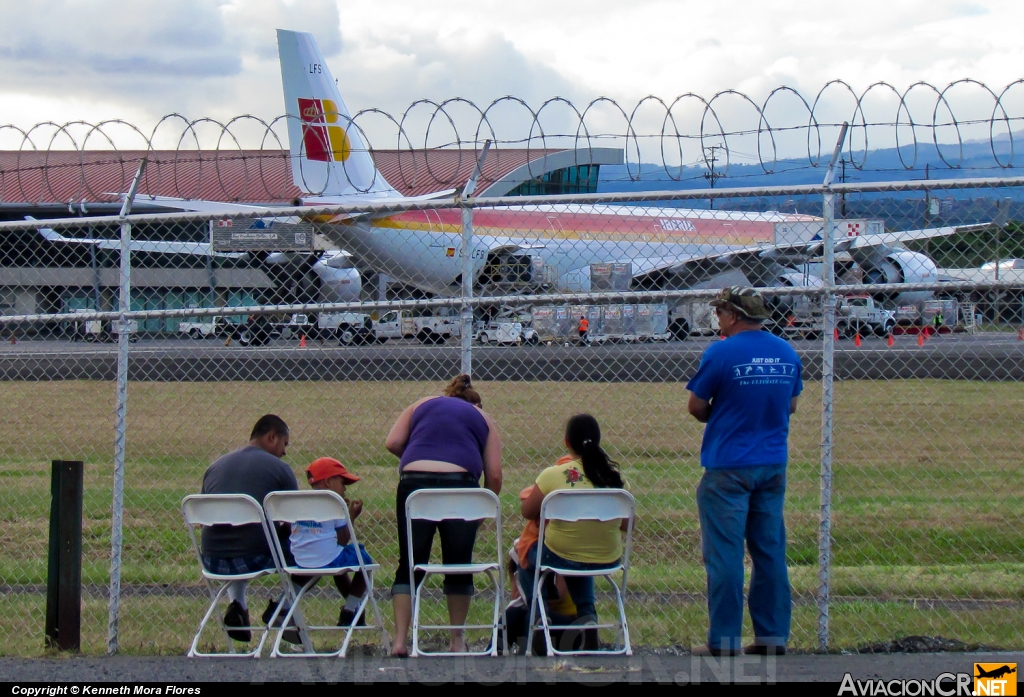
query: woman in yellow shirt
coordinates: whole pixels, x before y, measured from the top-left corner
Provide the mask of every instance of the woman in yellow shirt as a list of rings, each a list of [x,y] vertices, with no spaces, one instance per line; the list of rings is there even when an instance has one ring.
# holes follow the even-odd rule
[[[612,461],[601,447],[600,427],[596,419],[588,414],[578,414],[567,421],[564,441],[571,458],[544,470],[537,478],[535,484],[522,501],[521,514],[529,520],[538,521],[544,497],[553,491],[563,489],[626,488],[616,463]],[[616,565],[622,553],[620,530],[623,524],[618,521],[581,521],[575,522],[547,521],[541,559],[543,563],[564,568],[585,570],[605,568]],[[596,623],[593,577],[566,577],[565,582],[570,596],[577,607],[580,624]],[[538,555],[538,543],[534,542],[526,554],[526,564],[520,568],[519,579],[528,603],[533,599],[534,571]],[[596,636],[590,636],[586,642],[596,648]]]

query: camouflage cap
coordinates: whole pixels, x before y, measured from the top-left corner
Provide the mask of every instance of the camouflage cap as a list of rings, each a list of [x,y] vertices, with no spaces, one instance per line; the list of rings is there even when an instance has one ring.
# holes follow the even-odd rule
[[[721,290],[717,298],[711,301],[710,305],[716,308],[726,309],[752,320],[765,320],[770,318],[770,314],[765,305],[763,296],[759,291],[750,287],[732,286]]]

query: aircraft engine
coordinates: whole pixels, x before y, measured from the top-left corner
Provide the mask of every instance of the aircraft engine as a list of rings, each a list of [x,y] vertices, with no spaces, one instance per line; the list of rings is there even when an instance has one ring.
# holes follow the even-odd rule
[[[358,270],[350,265],[346,268],[336,268],[330,261],[326,263],[319,261],[313,264],[312,269],[320,279],[320,301],[325,302],[356,302],[360,299],[361,283],[361,278]]]
[[[906,250],[896,250],[885,257],[880,263],[868,265],[862,264],[864,271],[863,280],[864,284],[890,284],[934,282],[938,279],[937,268],[933,260],[926,255]],[[932,297],[932,291],[906,291],[900,292],[877,293],[873,296],[877,301],[894,303],[898,305],[921,302]]]
[[[815,297],[802,295],[798,296],[777,296],[771,302],[774,315],[779,318],[784,317],[790,313],[799,314],[809,313],[811,306],[821,302]],[[784,287],[796,287],[819,288],[824,284],[819,276],[791,269],[786,269],[777,277],[777,285]]]

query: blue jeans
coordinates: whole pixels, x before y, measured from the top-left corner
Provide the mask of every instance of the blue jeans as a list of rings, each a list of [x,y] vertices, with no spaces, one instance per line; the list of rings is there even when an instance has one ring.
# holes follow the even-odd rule
[[[593,577],[563,576],[566,587],[577,609],[577,617],[596,620],[595,594]],[[542,564],[573,570],[596,570],[616,566],[618,561],[610,563],[593,563],[581,562],[565,559],[556,554],[545,546],[543,550]],[[519,569],[518,576],[529,609],[534,596],[534,578],[537,560],[538,543],[533,543],[527,554],[528,566]],[[549,581],[554,577],[549,576]]]
[[[702,536],[702,553],[708,579],[707,591],[710,623],[707,643],[710,648],[740,649],[743,605],[744,559],[744,538],[753,563],[753,568],[747,602],[757,643],[765,645],[785,646],[789,636],[792,604],[788,575],[783,507],[786,483],[785,466],[756,466],[746,468],[706,469],[697,490],[697,500]]]

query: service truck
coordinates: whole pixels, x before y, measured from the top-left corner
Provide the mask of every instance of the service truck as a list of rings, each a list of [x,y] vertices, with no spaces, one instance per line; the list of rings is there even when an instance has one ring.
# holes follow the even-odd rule
[[[389,339],[410,338],[415,338],[425,344],[438,344],[443,343],[453,336],[461,336],[461,318],[457,316],[412,316],[408,313],[403,311],[388,311],[372,326],[376,340],[382,342]]]
[[[191,321],[180,321],[177,332],[195,339],[211,337],[232,336],[235,331],[236,325],[223,316],[216,316],[212,317],[196,318]]]
[[[474,323],[474,335],[477,342],[484,345],[493,344],[520,345],[525,344],[536,345],[539,341],[539,337],[536,331],[529,327],[525,327],[520,321],[507,318],[500,318],[491,321]]]
[[[348,312],[324,313],[318,316],[317,327],[323,336],[335,336],[342,346],[359,345],[373,342],[376,337],[372,319],[368,314]]]
[[[896,313],[892,310],[885,309],[869,295],[851,295],[842,299],[837,307],[836,326],[840,336],[845,338],[872,333],[879,336],[884,336],[892,332],[896,325]]]

